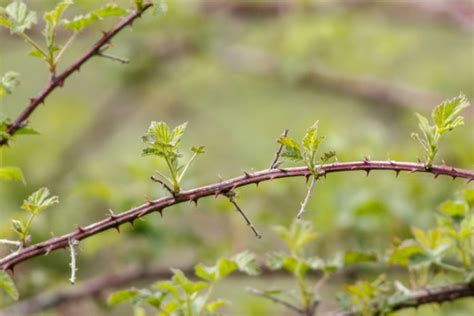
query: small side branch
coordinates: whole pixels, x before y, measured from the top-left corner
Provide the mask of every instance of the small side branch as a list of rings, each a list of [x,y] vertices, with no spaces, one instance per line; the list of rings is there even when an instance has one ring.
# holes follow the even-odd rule
[[[282,145],[284,144],[280,144],[280,145],[275,155],[275,157],[272,163],[269,168],[270,170],[278,167],[280,164],[279,160],[284,146]],[[281,137],[285,137],[288,135],[289,129],[285,129],[281,136]]]
[[[297,215],[297,218],[300,219],[304,213],[311,197],[316,181],[316,177],[314,176],[311,177],[311,182],[307,192],[306,196],[304,200],[301,204],[301,207]]]
[[[247,288],[247,291],[251,293],[252,294],[265,298],[283,306],[284,306],[304,316],[305,312],[305,311],[290,303],[286,301],[280,299],[274,296],[268,294],[263,291],[258,290],[253,288]]]
[[[151,180],[160,184],[164,187],[165,191],[166,190],[174,197],[176,194],[170,186],[160,179],[153,176],[150,177]]]
[[[72,239],[70,239],[69,242],[69,246],[71,257],[70,268],[71,266],[71,273],[70,280],[69,280],[71,284],[75,284],[76,278],[77,265],[76,261],[77,251],[77,247],[79,243],[79,241]]]
[[[234,199],[235,193],[234,191],[227,191],[229,192],[225,192],[224,194],[234,206],[236,209],[242,216],[245,220],[247,224],[251,229],[254,233],[257,238],[259,239],[263,238],[262,237],[257,230],[245,213],[240,207]]]
[[[3,244],[16,246],[20,248],[21,248],[23,244],[21,243],[23,242],[12,240],[4,239],[0,239],[0,244]]]
[[[109,59],[113,61],[119,62],[123,64],[128,64],[129,62],[129,60],[125,58],[118,56],[106,53],[102,51],[101,51],[97,53],[98,56]]]

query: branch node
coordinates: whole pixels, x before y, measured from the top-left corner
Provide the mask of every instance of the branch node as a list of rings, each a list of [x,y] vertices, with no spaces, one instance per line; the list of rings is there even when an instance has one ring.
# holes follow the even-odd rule
[[[79,225],[76,226],[76,231],[79,233],[84,233],[86,230],[82,227]]]

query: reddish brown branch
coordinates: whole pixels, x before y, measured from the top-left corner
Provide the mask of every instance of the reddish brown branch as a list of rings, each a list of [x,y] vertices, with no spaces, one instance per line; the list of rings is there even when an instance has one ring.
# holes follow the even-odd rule
[[[79,71],[80,67],[93,57],[98,55],[103,47],[109,44],[113,37],[119,33],[123,29],[127,26],[132,25],[135,19],[140,18],[143,12],[152,7],[152,4],[147,4],[139,11],[133,11],[131,14],[124,18],[109,31],[103,33],[103,36],[85,53],[57,76],[53,76],[49,82],[34,98],[30,99],[30,103],[9,126],[5,133],[9,135],[9,137],[0,137],[0,146],[7,145],[10,137],[27,124],[27,120],[40,104],[44,103],[45,100],[55,89],[63,86],[65,81],[70,75],[76,71]]]
[[[436,303],[441,303],[449,301],[453,301],[461,298],[474,296],[474,284],[466,283],[457,283],[459,284],[454,284],[416,291],[411,293],[405,301],[398,303],[392,307],[391,311],[395,311],[408,308],[415,308],[425,304]],[[347,316],[360,315],[356,310],[352,312],[344,312],[336,313],[335,316]],[[383,311],[376,311],[373,315],[381,315]],[[377,307],[376,303],[374,307]]]
[[[68,241],[72,239],[79,241],[109,229],[116,228],[125,223],[133,221],[147,214],[157,211],[161,213],[167,207],[187,201],[197,202],[199,198],[223,194],[228,191],[240,187],[280,178],[306,176],[312,175],[308,167],[295,167],[260,171],[252,173],[246,173],[242,176],[213,184],[178,193],[174,197],[170,196],[151,201],[119,214],[110,216],[100,221],[84,227],[79,227],[73,232],[24,248],[1,259],[0,266],[3,270],[12,269],[15,265],[28,259],[60,249],[68,247]],[[444,165],[434,166],[428,169],[421,163],[386,161],[376,161],[364,160],[360,161],[328,164],[321,166],[320,170],[321,174],[360,170],[368,173],[372,170],[390,170],[398,173],[402,171],[413,173],[418,172],[431,173],[436,177],[440,175],[463,178],[469,181],[474,180],[474,171],[456,168]]]

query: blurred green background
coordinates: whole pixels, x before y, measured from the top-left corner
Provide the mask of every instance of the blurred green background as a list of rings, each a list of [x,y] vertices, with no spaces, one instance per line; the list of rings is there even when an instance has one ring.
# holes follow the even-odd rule
[[[141,155],[141,137],[152,120],[164,120],[172,126],[188,121],[189,125],[182,144],[188,157],[192,145],[205,145],[207,153],[197,159],[183,185],[187,189],[268,167],[277,148],[275,140],[286,127],[299,140],[307,127],[317,120],[326,139],[321,150],[336,150],[339,161],[359,160],[364,158],[415,161],[423,155],[409,134],[417,130],[416,111],[428,116],[437,101],[464,93],[472,102],[474,95],[474,49],[472,21],[412,11],[395,1],[374,1],[359,5],[343,1],[229,1],[169,0],[167,13],[160,16],[147,15],[116,37],[111,53],[129,58],[131,63],[124,65],[102,58],[94,58],[69,79],[31,116],[30,125],[42,135],[21,137],[3,152],[3,164],[20,166],[28,183],[0,182],[0,237],[11,238],[10,219],[22,216],[19,206],[27,195],[45,185],[60,197],[61,203],[40,216],[34,224],[33,243],[71,231],[78,225],[87,225],[104,217],[108,209],[118,212],[167,194],[148,178],[155,169],[164,167],[159,161]],[[150,214],[134,228],[123,226],[121,235],[110,230],[80,243],[78,284],[91,277],[141,266],[166,267],[185,267],[199,262],[212,263],[220,256],[228,256],[246,248],[260,255],[283,247],[270,227],[290,224],[306,192],[304,179],[287,179],[239,189],[239,202],[265,237],[258,241],[224,197],[203,199],[198,206],[184,204],[165,210],[164,218]],[[427,228],[433,225],[438,204],[467,186],[464,181],[441,177],[435,180],[428,174],[401,174],[397,179],[392,172],[373,172],[368,178],[363,172],[332,174],[318,184],[305,216],[321,232],[313,251],[324,258],[349,249],[386,249],[394,236],[407,237],[411,226]],[[14,118],[48,80],[47,68],[39,60],[26,56],[30,48],[21,40],[0,29],[0,74],[13,69],[21,74],[22,83],[15,93],[0,100],[0,114]],[[22,298],[58,288],[69,288],[69,252],[59,251],[21,264],[14,271]],[[282,288],[292,286],[291,279],[279,276],[269,279],[236,277],[228,280],[216,294],[234,302],[225,310],[228,315],[291,315],[281,307],[245,293],[245,286]],[[443,139],[438,161],[464,168],[474,169],[473,110],[465,112],[466,124]],[[125,315],[131,312],[130,306],[109,308],[93,298],[43,313],[47,315]],[[63,61],[63,68],[75,59],[117,21],[112,19],[97,24],[83,32]],[[465,300],[439,307],[428,306],[399,315],[470,315],[474,304]],[[322,311],[335,309],[334,295],[341,289],[341,279],[328,283]],[[99,6],[102,1],[79,1],[66,16],[72,16]],[[31,8],[39,12],[52,8],[57,1],[26,1]],[[455,8],[457,1],[445,0],[430,4]],[[41,25],[29,34],[39,39]],[[422,0],[405,4],[418,8]],[[128,7],[130,1],[114,1]],[[5,246],[1,248],[2,255],[9,253]],[[63,39],[68,38],[65,32],[58,35]],[[10,1],[0,0],[1,7]],[[3,297],[4,305],[12,303]]]

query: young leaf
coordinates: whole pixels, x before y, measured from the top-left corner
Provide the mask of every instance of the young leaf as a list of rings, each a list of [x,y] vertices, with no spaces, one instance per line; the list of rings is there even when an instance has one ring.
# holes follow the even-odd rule
[[[37,22],[36,13],[32,11],[28,10],[26,4],[21,1],[14,1],[5,8],[5,12],[7,16],[11,34],[21,33],[25,33],[23,32],[28,29]],[[5,20],[2,24],[6,26]]]
[[[233,259],[236,264],[239,271],[242,271],[249,275],[256,275],[260,273],[259,268],[256,259],[255,255],[247,251],[244,251],[234,256]]]
[[[20,84],[19,75],[19,74],[13,71],[9,71],[3,75],[0,81],[0,97],[4,96],[6,94],[11,94],[14,89]]]
[[[454,98],[445,101],[434,109],[432,116],[435,123],[438,128],[440,135],[447,131],[451,130],[457,126],[464,124],[464,118],[458,114],[465,108],[471,105],[464,95],[462,94]]]
[[[6,271],[0,270],[0,288],[2,288],[12,299],[17,300],[19,299],[19,293],[12,279]]]
[[[44,33],[49,51],[52,53],[53,47],[55,44],[55,38],[56,28],[60,21],[61,16],[68,7],[73,4],[73,0],[64,0],[59,3],[56,6],[53,10],[45,13],[44,15],[44,19],[46,23]]]
[[[70,20],[62,20],[62,23],[65,28],[70,29],[77,31],[81,31],[87,26],[99,20],[101,20],[107,17],[114,16],[120,16],[126,14],[127,12],[125,9],[121,8],[115,3],[109,3],[103,7],[90,13],[83,15],[76,16],[73,20],[69,21]]]
[[[0,167],[0,179],[5,180],[16,180],[25,183],[25,179],[22,172],[20,168],[14,167]]]
[[[55,204],[59,203],[59,198],[56,196],[50,196],[50,191],[46,188],[42,188],[37,191],[31,194],[22,204],[21,208],[33,214],[37,214],[49,207]]]
[[[288,158],[292,161],[300,161],[303,159],[301,151],[300,146],[296,141],[289,137],[284,137],[284,136],[279,138],[278,142],[282,145],[284,146],[284,150],[281,156],[284,158]]]
[[[140,292],[137,290],[132,289],[130,290],[123,290],[116,292],[113,293],[108,297],[107,302],[108,305],[116,305],[124,302],[129,301],[138,296]]]

